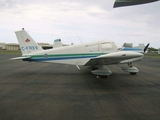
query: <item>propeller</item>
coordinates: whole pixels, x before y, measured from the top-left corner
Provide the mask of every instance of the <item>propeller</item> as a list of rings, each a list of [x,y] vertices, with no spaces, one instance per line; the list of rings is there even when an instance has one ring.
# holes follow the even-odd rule
[[[148,48],[150,44],[149,42],[145,47],[144,50],[144,54]]]

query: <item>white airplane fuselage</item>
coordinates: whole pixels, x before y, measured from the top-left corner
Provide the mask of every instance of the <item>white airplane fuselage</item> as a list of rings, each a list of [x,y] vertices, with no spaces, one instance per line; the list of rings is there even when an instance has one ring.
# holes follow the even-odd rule
[[[107,41],[103,40],[105,41],[99,41],[87,43],[80,44],[76,45],[72,45],[68,46],[55,48],[41,51],[36,52],[32,53],[25,54],[25,56],[31,56],[30,60],[28,59],[29,61],[40,62],[48,62],[59,63],[75,65],[85,65],[85,63],[89,61],[92,58],[94,58],[100,55],[106,54],[111,52],[115,52],[119,50],[118,49],[116,45],[112,42],[111,41]],[[101,46],[106,44],[110,46],[111,47],[107,50],[103,50],[103,48]]]

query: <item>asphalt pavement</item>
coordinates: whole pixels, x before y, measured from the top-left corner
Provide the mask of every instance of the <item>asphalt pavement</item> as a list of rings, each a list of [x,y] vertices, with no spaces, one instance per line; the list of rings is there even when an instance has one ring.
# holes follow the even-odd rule
[[[14,61],[9,61],[10,58],[15,57],[20,55],[10,55],[0,54],[0,120],[160,120],[160,59],[156,58],[145,57],[143,61],[133,64],[141,71],[136,75],[131,75],[121,70],[119,66],[115,65],[111,65],[107,67],[114,73],[107,78],[103,79],[98,79],[85,67],[81,66],[79,71],[76,66],[58,64],[44,63],[24,62],[20,60]]]

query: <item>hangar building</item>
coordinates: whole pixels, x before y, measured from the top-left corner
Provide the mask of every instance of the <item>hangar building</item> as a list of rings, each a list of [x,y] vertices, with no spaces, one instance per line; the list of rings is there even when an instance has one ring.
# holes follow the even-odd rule
[[[6,43],[0,43],[0,50],[20,50],[20,48],[19,44],[14,43],[10,43],[4,44]],[[51,45],[47,43],[37,43],[41,46],[42,46],[43,49],[49,49],[53,48],[53,45]]]
[[[0,43],[0,50],[4,50],[5,48],[5,43]]]
[[[9,44],[5,44],[5,49],[8,50],[20,50],[19,44],[13,43],[7,43]]]

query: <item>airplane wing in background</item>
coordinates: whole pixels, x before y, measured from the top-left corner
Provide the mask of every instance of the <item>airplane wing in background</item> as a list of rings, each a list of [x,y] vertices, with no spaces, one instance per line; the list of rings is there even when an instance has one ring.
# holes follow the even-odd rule
[[[158,1],[160,0],[116,0],[113,7],[115,8],[118,7],[128,6],[135,5],[143,4],[153,2]]]

